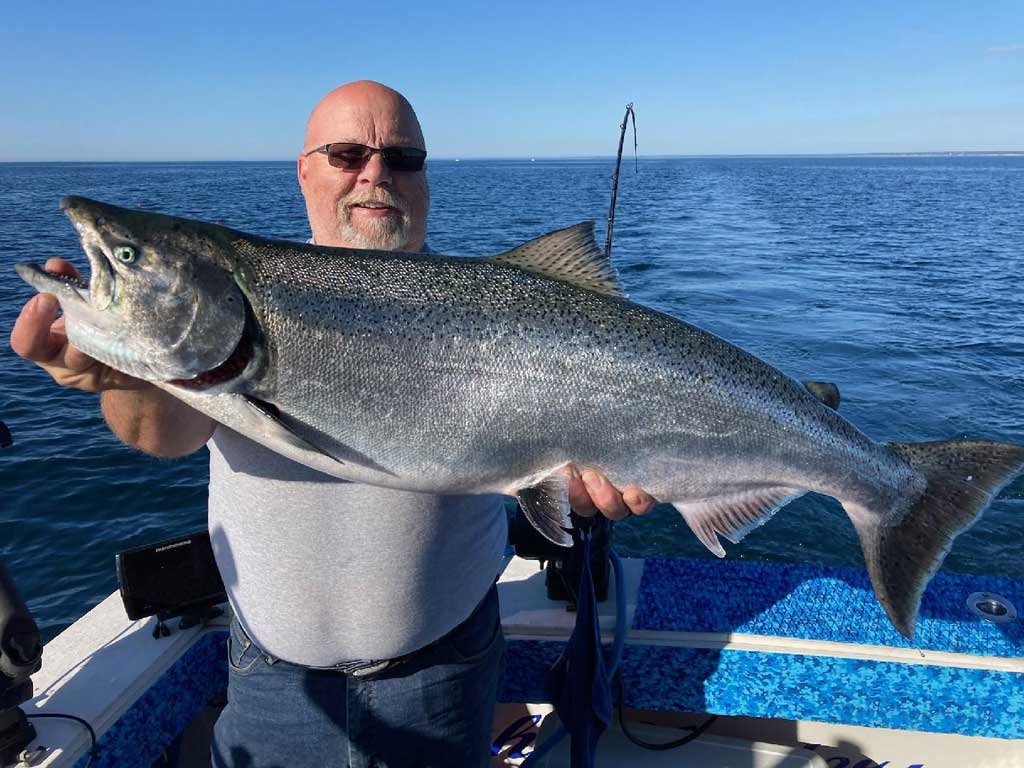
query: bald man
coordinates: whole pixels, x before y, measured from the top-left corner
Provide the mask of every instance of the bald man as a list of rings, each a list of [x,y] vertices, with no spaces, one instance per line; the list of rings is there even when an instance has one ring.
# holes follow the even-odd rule
[[[16,353],[39,364],[61,385],[101,393],[101,408],[111,430],[125,443],[155,456],[176,457],[210,446],[209,525],[215,553],[234,613],[229,642],[229,702],[218,721],[211,753],[215,766],[485,766],[503,648],[495,583],[507,536],[502,496],[431,496],[347,483],[289,461],[206,417],[153,386],[111,370],[68,345],[53,296],[40,293],[25,306],[10,337]],[[402,251],[423,251],[429,203],[424,139],[413,108],[401,94],[376,82],[360,81],[336,88],[320,101],[311,114],[297,168],[314,244]],[[617,490],[598,472],[586,471],[570,485],[570,501],[577,512],[618,518],[648,511],[654,500],[635,487]],[[75,275],[69,262],[51,258],[46,269]]]

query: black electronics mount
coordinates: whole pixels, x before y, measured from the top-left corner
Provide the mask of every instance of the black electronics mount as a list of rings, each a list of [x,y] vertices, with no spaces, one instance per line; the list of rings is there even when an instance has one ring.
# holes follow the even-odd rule
[[[178,629],[187,629],[197,626],[205,626],[206,622],[224,615],[224,609],[218,605],[211,605],[182,612],[168,611],[163,611],[157,614],[157,622],[153,629],[152,636],[157,639],[171,635],[171,630],[167,623],[170,619],[181,616],[178,625]]]
[[[590,565],[597,601],[602,602],[607,601],[610,570],[609,555],[612,537],[612,522],[603,516],[583,517],[571,512],[573,547],[561,547],[549,541],[532,526],[518,507],[516,513],[509,518],[509,540],[518,557],[540,561],[545,571],[545,583],[548,599],[568,602],[567,610],[574,610],[576,603],[576,587],[579,583],[583,564],[582,530],[589,530],[591,535],[590,550]]]
[[[33,685],[30,676],[41,668],[42,647],[37,626],[17,592],[13,583],[4,566],[0,563],[0,766],[15,765],[27,746],[37,736],[20,705],[33,697]]]

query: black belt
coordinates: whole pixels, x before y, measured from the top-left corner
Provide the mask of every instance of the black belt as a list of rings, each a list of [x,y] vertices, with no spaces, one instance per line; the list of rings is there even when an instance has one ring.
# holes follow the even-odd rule
[[[474,619],[477,613],[490,596],[490,590],[495,589],[494,584],[466,619],[439,639],[411,652],[391,659],[377,660],[357,660],[336,665],[323,667],[303,665],[293,665],[313,670],[338,672],[355,677],[369,677],[395,668],[411,661],[433,649],[468,622]],[[259,649],[264,658],[271,664],[276,663],[279,659]],[[246,636],[251,644],[255,644],[239,623],[239,627]]]

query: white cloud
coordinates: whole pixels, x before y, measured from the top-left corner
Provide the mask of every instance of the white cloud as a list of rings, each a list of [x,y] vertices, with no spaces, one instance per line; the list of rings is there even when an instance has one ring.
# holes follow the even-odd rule
[[[988,53],[1000,54],[1019,53],[1024,53],[1024,44],[1014,44],[1010,45],[991,47],[987,49]]]

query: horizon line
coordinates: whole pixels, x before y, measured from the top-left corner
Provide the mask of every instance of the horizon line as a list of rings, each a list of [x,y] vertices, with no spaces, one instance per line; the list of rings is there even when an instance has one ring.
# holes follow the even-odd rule
[[[689,159],[712,158],[797,158],[860,157],[985,156],[1024,156],[1024,150],[952,150],[914,151],[905,151],[794,153],[709,153],[636,155],[637,159]],[[1,165],[32,164],[98,164],[159,163],[294,163],[295,159],[211,158],[167,159],[100,159],[0,160]],[[428,158],[432,160],[451,162],[504,160],[509,161],[595,160],[604,159],[615,160],[616,154],[566,155],[463,155],[446,154]],[[632,157],[624,152],[622,158]]]

